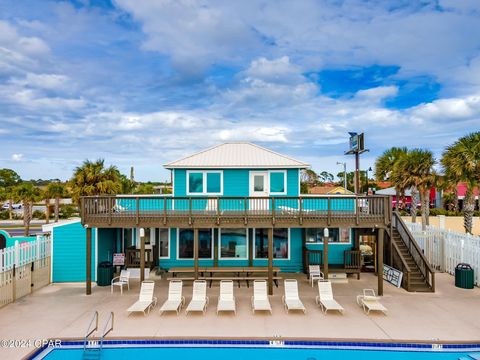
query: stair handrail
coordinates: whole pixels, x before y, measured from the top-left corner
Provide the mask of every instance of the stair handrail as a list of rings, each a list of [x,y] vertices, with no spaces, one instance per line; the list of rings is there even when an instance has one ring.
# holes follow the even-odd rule
[[[90,321],[85,334],[84,339],[84,350],[85,350],[88,340],[88,339],[94,332],[98,330],[98,311],[95,311]],[[92,326],[95,322],[95,326],[92,330]]]
[[[398,212],[399,211],[394,211],[394,222],[398,232],[399,226],[400,226],[408,238],[408,245],[402,234],[399,230],[400,238],[405,244],[408,248],[414,260],[416,261],[419,268],[422,272],[422,266],[417,261],[417,257],[413,256],[412,249],[412,245],[422,262],[425,269],[425,274],[424,272],[425,280],[428,282],[432,289],[432,291],[435,291],[435,272],[428,261],[419,245],[418,244]]]
[[[114,312],[112,311],[106,321],[103,328],[102,335],[100,341],[100,349],[104,348],[103,347],[103,342],[106,335],[112,331],[113,331],[114,325]],[[110,329],[109,327],[107,331],[107,327],[110,323]]]

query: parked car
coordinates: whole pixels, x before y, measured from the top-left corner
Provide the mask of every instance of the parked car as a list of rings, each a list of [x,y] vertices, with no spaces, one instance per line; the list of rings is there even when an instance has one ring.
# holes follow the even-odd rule
[[[12,204],[12,209],[20,209],[22,208],[22,204],[20,203],[16,204]],[[2,209],[9,209],[9,203],[7,200],[7,202],[3,204]]]

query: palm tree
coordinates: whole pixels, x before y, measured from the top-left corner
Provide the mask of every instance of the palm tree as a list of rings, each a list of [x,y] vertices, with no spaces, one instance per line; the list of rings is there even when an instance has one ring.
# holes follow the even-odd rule
[[[445,173],[449,178],[454,179],[455,187],[460,182],[465,182],[467,186],[467,190],[465,195],[463,208],[464,216],[464,227],[466,232],[471,234],[472,230],[474,207],[474,198],[473,189],[480,184],[480,132],[476,132],[463,137],[459,139],[453,144],[447,147],[442,156],[441,163],[444,169]]]
[[[23,212],[24,234],[25,236],[29,236],[30,224],[32,217],[32,206],[35,201],[40,197],[40,189],[34,186],[30,183],[22,183],[14,188],[14,200],[21,201],[23,204]]]
[[[47,190],[47,191],[50,196],[50,197],[55,199],[55,203],[54,212],[55,222],[58,222],[59,216],[59,210],[60,198],[64,197],[65,192],[65,188],[63,184],[59,182],[53,182],[48,185]]]
[[[9,201],[9,219],[12,220],[13,218],[13,211],[14,193],[13,188],[22,181],[20,177],[14,170],[4,168],[0,170],[0,185],[5,191],[5,195]]]
[[[81,166],[76,168],[70,182],[72,189],[72,201],[78,204],[81,196],[108,195],[118,194],[122,189],[121,174],[115,166],[111,166],[105,169],[103,158],[96,161],[85,160]]]
[[[396,179],[400,180],[400,174],[395,175],[394,173],[395,165],[400,159],[406,155],[408,151],[406,147],[392,147],[384,152],[381,156],[376,159],[375,166],[375,177],[376,181],[383,181]],[[400,196],[404,194],[405,189],[400,187],[401,181],[395,182],[394,180],[394,184],[396,193],[396,198],[395,209],[397,209],[400,197]]]
[[[422,230],[426,230],[426,226],[428,222],[429,208],[429,200],[430,190],[435,182],[436,175],[433,169],[435,164],[435,160],[432,152],[428,150],[418,149],[415,149],[408,151],[407,155],[402,157],[395,165],[394,170],[395,180],[399,182],[401,188],[406,189],[410,188],[412,192],[412,207],[416,212],[416,199],[414,199],[414,192],[418,191],[420,197],[422,220]]]
[[[49,223],[50,213],[50,208],[49,208],[51,196],[47,188],[42,191],[41,194],[42,199],[45,201],[45,223],[47,224]]]

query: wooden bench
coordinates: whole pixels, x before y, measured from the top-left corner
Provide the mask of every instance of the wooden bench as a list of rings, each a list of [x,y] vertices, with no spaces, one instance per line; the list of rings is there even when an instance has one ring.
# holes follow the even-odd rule
[[[223,277],[201,277],[198,279],[209,281],[209,287],[211,287],[214,280],[215,281],[228,280],[237,281],[239,289],[241,287],[240,283],[242,282],[240,281],[245,281],[247,285],[248,288],[249,286],[249,281],[260,280],[267,280],[268,282],[268,277],[245,276],[226,277],[221,276]],[[277,288],[278,288],[278,281],[283,279],[284,278],[277,276],[273,276],[273,280]]]

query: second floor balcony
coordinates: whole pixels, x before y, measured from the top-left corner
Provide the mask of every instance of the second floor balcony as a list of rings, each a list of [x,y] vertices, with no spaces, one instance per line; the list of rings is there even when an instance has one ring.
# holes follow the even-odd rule
[[[126,195],[116,196],[94,196],[81,198],[81,212],[82,224],[92,227],[167,227],[192,227],[203,228],[220,227],[225,228],[252,227],[324,227],[328,226],[367,227],[385,227],[391,222],[391,202],[389,196],[329,196],[271,197],[189,197]]]

